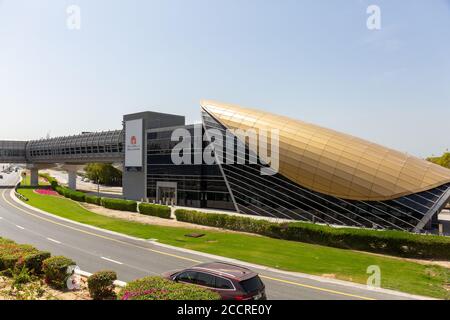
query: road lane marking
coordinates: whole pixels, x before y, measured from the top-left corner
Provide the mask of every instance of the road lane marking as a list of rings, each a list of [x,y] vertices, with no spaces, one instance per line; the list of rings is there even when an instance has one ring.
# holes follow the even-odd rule
[[[84,230],[60,223],[44,217],[29,212],[22,208],[17,206],[6,199],[5,194],[6,190],[2,192],[2,197],[5,202],[11,206],[25,213],[26,214],[53,224],[77,231],[82,233],[87,234],[107,240],[129,246],[156,253],[163,255],[170,256],[179,259],[189,261],[196,263],[201,263],[202,261],[181,256],[181,255],[172,254],[158,250],[148,248],[137,245],[116,239]],[[332,293],[339,295],[358,298],[365,300],[376,300],[376,299],[364,296],[354,295],[347,293],[309,285],[302,284],[300,283],[272,277],[265,276],[260,274],[261,277],[270,280],[282,283],[294,285],[307,288],[325,292]]]
[[[25,228],[21,226],[17,225],[16,226],[16,227],[22,230],[26,229]]]
[[[342,295],[355,298],[366,300],[376,300],[376,299],[358,295],[351,294],[334,290],[314,286],[310,285],[302,284],[297,282],[276,278],[275,278],[263,275],[260,274],[260,277],[266,279],[279,282],[285,283],[302,287],[321,291],[339,295]]]
[[[127,242],[116,239],[106,236],[84,230],[71,226],[58,222],[52,220],[30,212],[22,208],[17,206],[6,199],[5,194],[5,190],[2,194],[3,200],[11,206],[25,213],[26,214],[53,224],[57,225],[86,234],[96,237],[108,240],[128,246],[141,249],[152,252],[184,260],[189,261],[196,263],[200,263],[201,261],[189,258],[174,254],[169,253],[154,249],[144,247]]]
[[[60,244],[61,244],[61,242],[57,240],[50,238],[45,238],[48,240],[55,243]]]
[[[101,257],[101,259],[111,262],[116,264],[123,265],[123,263],[115,260],[104,257]]]

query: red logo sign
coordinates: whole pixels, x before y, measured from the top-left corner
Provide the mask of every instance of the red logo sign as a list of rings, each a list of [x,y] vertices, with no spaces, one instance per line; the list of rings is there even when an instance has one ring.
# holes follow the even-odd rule
[[[137,144],[137,140],[136,136],[132,136],[131,139],[131,143],[132,145],[136,145]]]

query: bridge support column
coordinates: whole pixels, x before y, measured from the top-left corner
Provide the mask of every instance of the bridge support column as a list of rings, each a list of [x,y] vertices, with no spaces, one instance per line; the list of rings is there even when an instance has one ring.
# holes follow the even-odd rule
[[[39,170],[42,170],[54,167],[54,164],[37,163],[30,163],[32,164],[27,164],[26,167],[30,172],[30,185],[33,186],[38,186],[39,184]]]
[[[77,173],[78,171],[83,169],[85,165],[76,164],[64,163],[59,166],[59,168],[67,172],[68,176],[67,183],[69,188],[75,190],[76,190],[77,186]]]
[[[39,182],[39,170],[36,168],[32,168],[34,169],[30,169],[30,185],[33,186],[38,186]]]
[[[68,171],[68,187],[71,189],[76,190],[77,186],[76,180],[77,176],[77,172],[76,170],[74,171]]]

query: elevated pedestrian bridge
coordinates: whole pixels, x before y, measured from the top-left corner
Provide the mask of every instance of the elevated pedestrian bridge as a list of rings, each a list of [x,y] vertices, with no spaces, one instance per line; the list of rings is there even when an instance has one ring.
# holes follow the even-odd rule
[[[124,137],[123,130],[118,130],[94,133],[85,133],[78,135],[53,138],[29,141],[0,141],[0,163],[46,164],[62,163],[79,164],[84,164],[94,162],[102,162],[106,163],[123,162],[124,156]]]
[[[77,135],[28,141],[0,141],[0,163],[9,163],[26,164],[31,173],[31,185],[38,185],[38,170],[57,166],[69,172],[69,187],[76,189],[76,172],[85,164],[94,162],[107,163],[122,163],[124,160],[124,130],[116,130],[110,131],[90,133],[85,133]]]
[[[0,163],[26,163],[26,149],[27,141],[0,141]]]

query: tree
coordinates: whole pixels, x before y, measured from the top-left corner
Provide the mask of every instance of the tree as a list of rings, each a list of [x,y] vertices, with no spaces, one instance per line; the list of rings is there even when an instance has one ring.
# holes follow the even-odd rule
[[[122,172],[114,167],[110,164],[98,163],[92,163],[85,166],[86,177],[91,180],[99,184],[116,186],[121,185],[122,179]]]
[[[439,165],[450,169],[450,152],[445,152],[442,156],[438,157],[431,157],[427,158],[427,160],[434,163]]]

